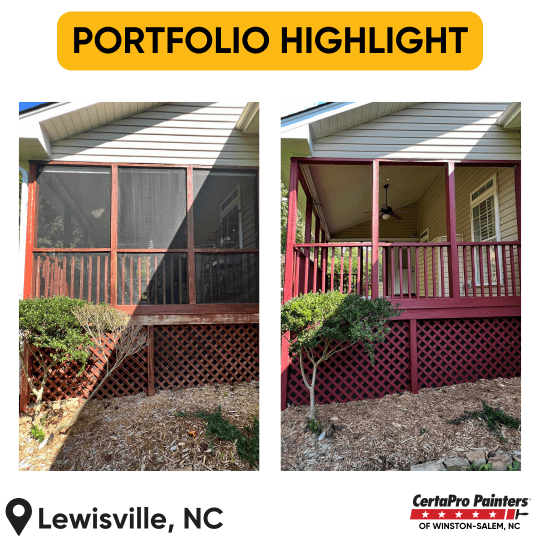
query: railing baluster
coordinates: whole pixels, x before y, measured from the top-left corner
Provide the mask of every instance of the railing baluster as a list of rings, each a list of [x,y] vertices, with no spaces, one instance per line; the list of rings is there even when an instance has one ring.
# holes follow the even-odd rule
[[[126,254],[122,254],[121,257],[122,257],[121,268],[121,296],[122,300],[121,304],[125,306],[125,262]]]
[[[343,247],[341,247],[340,250],[340,293],[343,293],[343,284],[344,268],[344,264]]]
[[[427,246],[422,246],[424,262],[424,296],[426,299],[429,297],[428,282],[428,275],[427,254]]]
[[[166,254],[162,255],[161,263],[163,279],[162,281],[163,283],[163,293],[162,304],[164,305],[167,303],[166,300]]]
[[[491,248],[490,246],[486,246],[486,260],[488,279],[488,285],[489,297],[493,297],[492,282],[492,275],[491,254]]]
[[[351,294],[352,280],[352,247],[349,247],[349,259],[348,278],[348,294]]]
[[[520,291],[521,293],[521,246],[519,243],[516,247],[517,252],[518,266],[518,275]],[[516,290],[516,296],[517,294],[517,288]]]
[[[441,296],[443,299],[446,295],[446,277],[448,274],[448,279],[450,278],[449,267],[448,272],[444,262],[445,260],[445,246],[441,246],[439,249],[440,262],[441,274]],[[446,249],[446,260],[448,263],[448,249]]]
[[[335,262],[335,249],[336,248],[332,247],[331,266],[331,281],[330,290],[334,290],[334,282]]]
[[[158,303],[158,259],[157,255],[155,256],[154,257],[154,287],[155,291],[154,292],[155,296],[155,300],[154,302],[156,306]]]
[[[464,276],[464,296],[468,298],[468,283],[467,262],[467,246],[462,246],[462,256],[463,260]]]
[[[398,247],[399,268],[400,293],[400,299],[403,299],[403,257],[402,248]]]
[[[359,247],[359,279],[358,294],[362,294],[363,289],[364,269],[364,246]]]
[[[407,253],[408,271],[408,298],[411,299],[411,273],[412,269],[411,264],[411,255],[410,251],[411,249],[409,245],[406,249],[407,249]]]
[[[476,257],[477,247],[475,246],[471,246],[471,267],[472,281],[473,293],[473,297],[477,296],[476,274]]]
[[[414,246],[415,252],[415,274],[416,280],[415,295],[418,299],[419,295],[420,286],[419,273],[419,250],[418,246]]]
[[[304,288],[303,290],[305,295],[309,290],[309,278],[310,256],[310,248],[305,248],[304,251],[305,256],[304,275]]]
[[[70,262],[70,292],[69,296],[72,298],[75,298],[74,283],[75,263],[75,258],[72,254]]]
[[[141,255],[137,255],[137,272],[138,284],[137,295],[138,301],[137,300],[138,305],[140,303],[142,299],[141,286]]]
[[[293,286],[295,293],[294,291],[295,296],[299,296],[300,293],[299,288],[300,263],[300,250],[296,248],[295,248],[293,252],[294,254],[294,266],[295,278]]]
[[[510,261],[511,269],[512,291],[512,296],[517,296],[516,284],[515,267],[513,245],[511,245],[510,248]]]
[[[395,289],[395,264],[394,255],[395,249],[394,247],[390,247],[391,269],[391,299],[394,299]]]
[[[500,265],[499,248],[500,247],[496,246],[494,247],[495,253],[495,268],[496,278],[497,296],[500,297],[501,295],[501,288],[500,269]]]
[[[370,275],[371,275],[369,262],[370,260],[370,255],[369,251],[370,249],[367,245],[366,247],[365,268],[365,297],[367,298],[369,297]]]
[[[506,246],[502,245],[502,254],[503,276],[503,280],[504,286],[505,296],[509,296],[508,270],[506,256]]]
[[[317,292],[318,275],[319,261],[319,248],[314,248],[314,257],[313,274],[313,278],[312,289],[314,293]]]
[[[326,284],[328,257],[328,247],[326,247],[322,249],[321,257],[322,259],[322,267],[321,286],[322,292],[325,293],[326,291]]]
[[[41,297],[41,258],[38,254],[36,261],[36,269],[35,290],[35,295],[37,298]]]
[[[483,263],[483,246],[479,245],[479,264],[480,276],[481,296],[484,297],[485,295],[484,272]]]
[[[386,298],[387,294],[387,268],[386,259],[387,247],[383,247],[382,250],[382,276],[383,284],[382,282],[383,290],[383,298]]]
[[[98,254],[96,257],[97,264],[96,273],[96,304],[99,304],[99,296],[101,284],[100,275],[100,269],[101,271],[100,264],[100,257]]]
[[[435,248],[433,245],[431,250],[432,268],[432,290],[433,298],[437,298],[436,287],[436,265]]]

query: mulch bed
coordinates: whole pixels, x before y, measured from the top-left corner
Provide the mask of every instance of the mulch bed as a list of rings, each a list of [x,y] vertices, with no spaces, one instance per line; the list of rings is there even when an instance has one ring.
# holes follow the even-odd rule
[[[521,451],[520,431],[505,427],[501,430],[506,442],[502,442],[498,437],[487,429],[485,422],[476,419],[453,425],[446,423],[470,411],[482,410],[482,399],[493,408],[500,408],[510,416],[521,419],[521,381],[518,377],[510,379],[483,380],[434,389],[423,389],[416,395],[408,392],[386,396],[382,399],[322,405],[317,405],[317,418],[326,430],[333,422],[337,430],[332,437],[319,441],[318,436],[306,428],[309,406],[288,407],[282,414],[282,470],[362,470],[367,471],[382,470],[409,470],[411,465],[442,458],[464,457],[464,452],[471,449],[480,448],[489,450]],[[338,417],[338,421],[330,422],[331,417]]]
[[[254,470],[247,462],[239,458],[234,441],[217,440],[205,436],[206,421],[191,414],[203,411],[212,413],[221,405],[222,417],[242,430],[251,425],[259,410],[259,383],[241,383],[234,386],[214,386],[162,391],[151,397],[141,394],[86,403],[77,421],[67,435],[59,434],[59,427],[67,422],[76,411],[78,404],[73,401],[49,405],[48,415],[45,430],[47,436],[55,435],[39,450],[39,443],[30,436],[31,419],[29,415],[21,415],[19,421],[19,470],[129,471],[134,470],[158,471],[187,470]],[[190,413],[180,417],[175,413]]]

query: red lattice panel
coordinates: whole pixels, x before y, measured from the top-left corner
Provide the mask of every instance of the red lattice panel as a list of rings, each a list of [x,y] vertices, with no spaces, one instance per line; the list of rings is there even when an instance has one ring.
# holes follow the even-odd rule
[[[104,376],[106,369],[106,359],[99,351],[97,347],[93,347],[91,356],[88,360],[86,370],[79,376],[80,363],[67,363],[61,364],[49,375],[44,396],[45,401],[73,398],[87,398]],[[146,350],[126,360],[106,382],[97,394],[97,398],[108,398],[134,394],[146,391],[147,383]],[[43,371],[40,365],[34,360],[32,368],[32,376],[34,383],[40,381]],[[114,363],[113,342],[108,336],[106,339],[107,355],[109,362]],[[35,397],[31,394],[31,400],[35,402]],[[47,349],[46,354],[51,353]]]
[[[212,325],[172,325],[154,326],[155,354],[154,368],[156,389],[167,389],[177,387],[189,387],[216,384],[232,384],[237,382],[258,380],[259,372],[259,362],[258,341],[259,333],[257,324],[216,324]]]
[[[500,377],[510,378],[520,375],[521,345],[521,336],[520,317],[508,318],[482,318],[418,321],[417,331],[419,388],[426,388]]]
[[[409,330],[408,321],[394,321],[391,325],[391,331],[384,342],[377,345],[375,355],[375,365],[371,365],[367,354],[361,346],[356,346],[341,352],[320,366],[318,370],[315,390],[317,403],[322,404],[336,402],[344,402],[369,398],[379,398],[385,395],[410,390],[409,353]],[[288,390],[288,401],[294,405],[309,404],[309,394],[303,382],[298,361],[294,360],[290,367]],[[312,371],[309,358],[305,364],[308,380],[311,380]]]

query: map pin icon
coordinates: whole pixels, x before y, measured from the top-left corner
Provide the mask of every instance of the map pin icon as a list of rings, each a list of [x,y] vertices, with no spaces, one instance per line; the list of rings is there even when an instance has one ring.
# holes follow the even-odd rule
[[[30,519],[32,514],[32,508],[30,504],[25,499],[17,498],[12,500],[7,504],[6,509],[6,515],[11,524],[16,532],[19,537],[26,525]],[[19,505],[23,507],[24,513],[19,516],[14,513],[14,508]]]

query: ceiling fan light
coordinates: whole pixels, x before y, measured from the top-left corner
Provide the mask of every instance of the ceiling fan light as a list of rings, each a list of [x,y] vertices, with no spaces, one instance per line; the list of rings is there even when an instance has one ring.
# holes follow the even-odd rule
[[[383,220],[387,220],[390,219],[391,215],[389,214],[383,214],[382,218]]]

